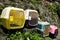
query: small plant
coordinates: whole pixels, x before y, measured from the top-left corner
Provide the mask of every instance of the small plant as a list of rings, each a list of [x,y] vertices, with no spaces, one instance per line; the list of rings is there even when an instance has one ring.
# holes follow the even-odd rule
[[[33,33],[30,35],[30,39],[33,40],[43,40],[42,36],[41,38],[40,35],[37,33]]]
[[[42,40],[44,39],[40,36],[41,35],[37,33],[32,31],[30,32],[26,31],[24,35],[25,35],[25,37],[30,39],[31,40]]]
[[[24,38],[22,34],[20,33],[22,32],[17,32],[14,34],[8,35],[7,39],[5,40],[24,40]]]
[[[16,32],[15,34],[7,35],[9,36],[5,39],[8,40],[26,40],[24,39],[29,40],[42,40],[44,39],[40,36],[41,35],[35,32],[30,31],[32,32],[25,31],[27,32],[22,33],[20,32]]]

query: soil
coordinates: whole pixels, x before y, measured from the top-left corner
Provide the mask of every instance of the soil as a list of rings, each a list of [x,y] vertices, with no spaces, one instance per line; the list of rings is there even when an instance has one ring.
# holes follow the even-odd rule
[[[58,30],[58,36],[54,39],[52,40],[60,40],[60,27]]]
[[[6,40],[7,35],[5,34],[1,28],[0,29],[0,40]]]

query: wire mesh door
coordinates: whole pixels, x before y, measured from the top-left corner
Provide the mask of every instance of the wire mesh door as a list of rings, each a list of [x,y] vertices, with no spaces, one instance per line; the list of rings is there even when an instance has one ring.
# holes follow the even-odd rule
[[[36,12],[31,11],[30,13],[29,11],[29,15],[31,18],[31,20],[29,20],[29,25],[32,26],[36,26],[38,23],[38,13]]]
[[[10,19],[9,17],[10,21],[10,26],[15,27],[16,25],[16,27],[20,26],[21,27],[24,23],[24,18],[25,20],[24,16],[24,12],[19,10],[11,10],[10,13]]]
[[[44,37],[49,35],[49,29],[50,29],[49,25],[46,25],[44,28],[43,37],[44,35]]]

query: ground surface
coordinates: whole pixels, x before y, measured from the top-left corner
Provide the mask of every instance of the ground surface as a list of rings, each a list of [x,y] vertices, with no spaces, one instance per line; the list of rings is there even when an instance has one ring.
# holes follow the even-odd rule
[[[58,36],[54,39],[52,40],[60,40],[60,27],[59,29]]]
[[[7,35],[5,34],[1,28],[0,29],[0,40],[6,40]],[[58,36],[54,39],[52,40],[60,40],[60,27],[59,29]]]

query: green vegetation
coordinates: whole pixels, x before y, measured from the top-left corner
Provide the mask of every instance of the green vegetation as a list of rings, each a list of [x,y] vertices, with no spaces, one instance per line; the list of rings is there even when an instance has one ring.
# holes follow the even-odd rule
[[[42,40],[44,39],[40,36],[41,35],[35,32],[25,32],[25,34],[23,34],[31,40]]]
[[[17,32],[14,34],[8,35],[7,39],[5,40],[24,40],[24,38],[21,32]]]
[[[44,0],[42,0],[30,0],[30,2],[40,2]]]
[[[29,40],[27,39],[32,40],[44,40],[44,38],[41,37],[40,34],[39,34],[35,32],[26,32],[28,31],[22,33],[20,32],[16,32],[15,34],[7,35],[9,36],[5,39],[8,40]],[[48,37],[46,38],[45,39],[46,40],[52,40],[52,39]]]
[[[59,3],[47,3],[45,6],[51,10],[53,12],[57,12],[57,10],[58,10],[60,6]]]

